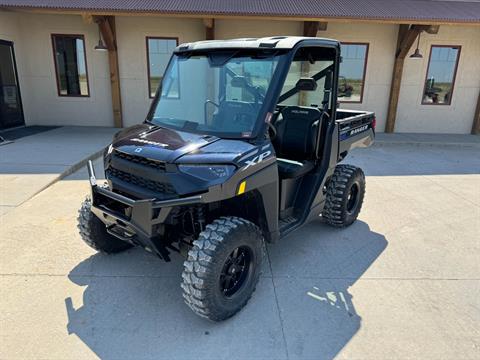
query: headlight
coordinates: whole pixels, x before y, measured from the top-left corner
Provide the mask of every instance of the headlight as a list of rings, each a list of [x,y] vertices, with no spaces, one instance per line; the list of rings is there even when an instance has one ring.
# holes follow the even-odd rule
[[[113,145],[111,144],[107,147],[109,148],[105,148],[103,154],[104,160],[108,157],[110,156],[113,151]]]
[[[220,179],[225,179],[231,176],[236,168],[232,165],[179,165],[179,170],[184,173],[206,181],[212,181]]]

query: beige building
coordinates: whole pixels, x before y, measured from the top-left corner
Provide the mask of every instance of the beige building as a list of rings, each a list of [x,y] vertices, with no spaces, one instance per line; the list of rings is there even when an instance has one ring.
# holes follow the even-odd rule
[[[384,15],[385,9],[364,9],[363,15],[350,14],[343,6],[335,13],[326,13],[317,7],[299,14],[290,9],[270,10],[268,14],[252,9],[214,9],[205,1],[204,10],[184,8],[189,5],[179,1],[179,9],[145,8],[143,1],[135,8],[119,8],[115,1],[104,1],[102,9],[92,9],[90,1],[31,1],[0,0],[0,89],[0,129],[24,125],[130,126],[143,121],[168,59],[176,44],[200,40],[281,35],[302,35],[334,38],[342,42],[343,61],[341,67],[340,96],[341,107],[374,111],[377,115],[377,129],[381,131],[466,134],[480,132],[480,2],[420,0],[409,0],[404,2],[419,4],[411,16],[391,4],[403,2],[399,0],[378,3],[392,5],[391,15]],[[97,51],[99,38],[108,51]],[[277,6],[287,1],[271,2]],[[300,0],[305,6],[313,2]]]

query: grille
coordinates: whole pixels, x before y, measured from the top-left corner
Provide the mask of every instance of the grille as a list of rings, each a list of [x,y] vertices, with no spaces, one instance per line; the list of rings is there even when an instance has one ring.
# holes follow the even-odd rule
[[[151,160],[144,157],[133,155],[132,155],[118,151],[115,151],[115,156],[122,159],[139,164],[148,166],[154,168],[158,170],[165,171],[166,167],[165,163],[160,161]]]
[[[158,182],[141,177],[131,174],[125,172],[114,168],[110,168],[106,171],[109,178],[110,177],[114,177],[118,179],[140,187],[143,188],[148,189],[154,192],[163,194],[168,195],[176,195],[176,192],[174,188],[171,184],[167,183]]]

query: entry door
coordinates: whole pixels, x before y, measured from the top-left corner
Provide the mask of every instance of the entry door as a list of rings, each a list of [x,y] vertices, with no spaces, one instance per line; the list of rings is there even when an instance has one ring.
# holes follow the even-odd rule
[[[8,41],[0,40],[0,130],[24,125],[24,120],[17,74],[13,47],[13,43]]]

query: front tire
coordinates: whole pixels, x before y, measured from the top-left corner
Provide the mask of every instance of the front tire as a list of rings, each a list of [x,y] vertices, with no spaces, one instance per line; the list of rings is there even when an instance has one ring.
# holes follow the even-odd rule
[[[198,315],[213,321],[222,321],[232,316],[244,307],[251,297],[258,282],[265,254],[264,240],[260,229],[253,223],[244,219],[236,217],[223,217],[210,223],[193,244],[184,263],[183,280],[181,285],[186,304]]]
[[[107,232],[105,224],[92,213],[91,209],[92,203],[91,199],[88,196],[84,201],[78,213],[78,227],[81,238],[86,244],[95,250],[108,254],[117,253],[132,247],[132,245],[114,237]]]
[[[357,218],[362,206],[365,192],[365,177],[362,169],[351,165],[337,165],[333,174],[327,186],[326,201],[322,216],[329,225],[336,227],[345,227],[351,225]]]

